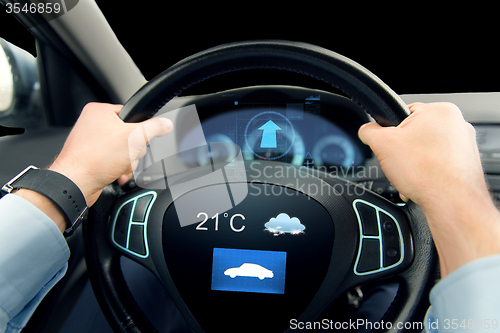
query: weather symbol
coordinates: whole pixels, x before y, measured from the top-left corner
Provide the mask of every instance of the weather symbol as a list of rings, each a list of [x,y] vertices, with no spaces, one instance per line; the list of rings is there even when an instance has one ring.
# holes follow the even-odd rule
[[[272,218],[265,224],[266,230],[272,233],[276,236],[287,233],[295,235],[303,233],[306,227],[301,223],[299,219],[295,217],[291,218],[288,214],[284,213],[280,213],[276,218]]]
[[[271,120],[270,120],[258,129],[263,131],[262,136],[262,138],[260,146],[262,148],[276,148],[277,146],[277,131],[282,129]]]

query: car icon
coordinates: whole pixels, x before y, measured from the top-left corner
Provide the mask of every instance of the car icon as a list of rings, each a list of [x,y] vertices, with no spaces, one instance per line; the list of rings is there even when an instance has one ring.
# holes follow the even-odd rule
[[[257,264],[251,263],[244,263],[238,267],[229,268],[224,271],[224,275],[234,278],[238,276],[247,277],[257,277],[261,280],[264,280],[264,278],[274,278],[274,273],[270,270],[265,268]]]

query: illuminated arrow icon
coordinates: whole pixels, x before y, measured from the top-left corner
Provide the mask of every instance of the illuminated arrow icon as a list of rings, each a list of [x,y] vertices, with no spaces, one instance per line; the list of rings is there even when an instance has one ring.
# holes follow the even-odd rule
[[[276,148],[277,146],[277,134],[276,132],[282,129],[271,120],[269,120],[269,121],[259,128],[259,130],[263,130],[262,138],[260,147],[263,148]]]

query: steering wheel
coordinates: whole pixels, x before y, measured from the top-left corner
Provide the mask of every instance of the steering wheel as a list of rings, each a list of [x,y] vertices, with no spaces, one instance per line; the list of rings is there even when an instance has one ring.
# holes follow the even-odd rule
[[[250,331],[291,331],[290,321],[293,317],[299,322],[314,321],[337,298],[353,287],[391,276],[397,279],[400,286],[394,301],[382,319],[385,324],[379,331],[413,331],[415,326],[403,324],[421,322],[429,305],[428,295],[438,274],[438,259],[429,229],[421,209],[412,202],[400,207],[357,185],[316,172],[304,178],[290,172],[282,177],[263,177],[262,168],[285,165],[262,161],[260,165],[247,170],[247,182],[236,181],[214,182],[175,197],[168,188],[154,191],[141,189],[124,194],[116,185],[107,186],[91,210],[84,228],[87,265],[91,282],[99,304],[113,329],[122,332],[152,332],[156,331],[136,304],[127,286],[120,268],[120,257],[125,255],[145,266],[160,279],[194,332]],[[286,41],[252,41],[222,45],[196,54],[177,63],[141,88],[125,105],[119,116],[125,121],[136,122],[150,118],[170,100],[192,85],[220,74],[247,69],[277,69],[295,72],[319,79],[342,91],[369,113],[377,122],[385,126],[398,124],[410,113],[406,105],[388,86],[362,66],[338,54],[320,47],[303,43]],[[233,197],[228,210],[206,213],[218,193],[229,193]],[[175,202],[184,202],[193,218],[189,224],[182,226]],[[302,225],[299,229],[285,230],[278,222],[282,219]]]

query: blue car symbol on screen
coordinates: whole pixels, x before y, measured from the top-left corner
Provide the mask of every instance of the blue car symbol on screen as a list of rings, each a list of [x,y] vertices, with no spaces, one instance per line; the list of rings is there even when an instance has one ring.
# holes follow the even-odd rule
[[[274,278],[274,273],[270,270],[265,268],[257,264],[251,263],[243,263],[241,266],[237,267],[230,268],[224,271],[224,275],[229,275],[232,279],[238,276],[247,277],[256,277],[262,280],[265,278]]]
[[[269,293],[280,294],[284,294],[285,290],[286,258],[288,253],[280,251],[273,251],[223,248],[213,248],[212,282],[211,289],[214,290],[240,292]]]

